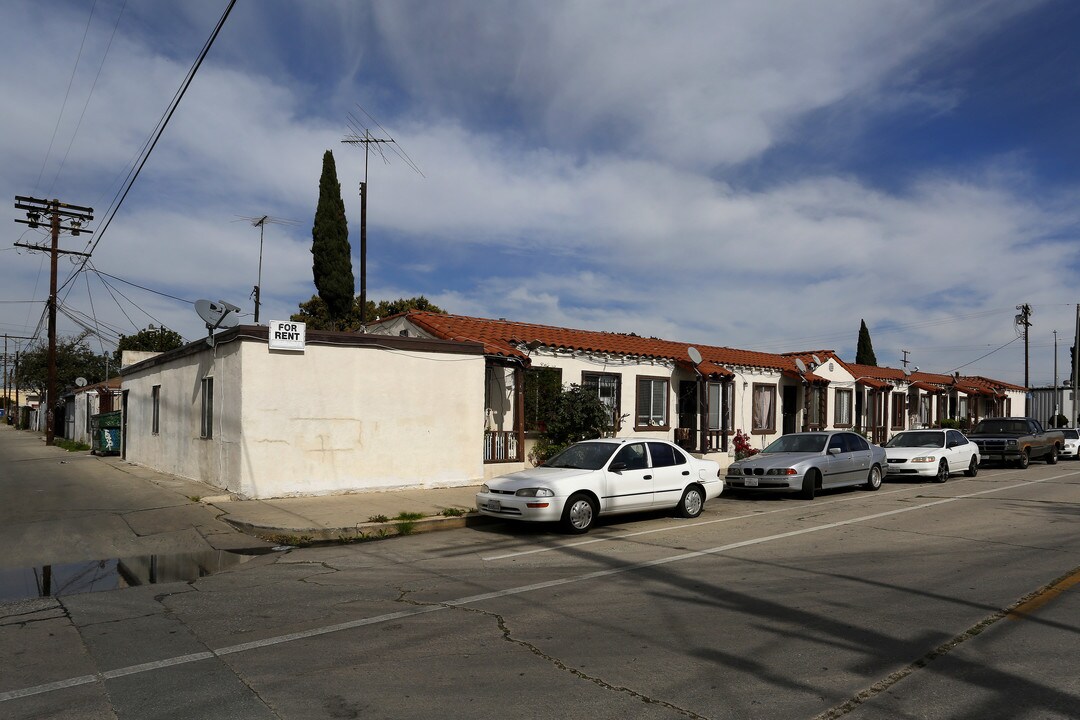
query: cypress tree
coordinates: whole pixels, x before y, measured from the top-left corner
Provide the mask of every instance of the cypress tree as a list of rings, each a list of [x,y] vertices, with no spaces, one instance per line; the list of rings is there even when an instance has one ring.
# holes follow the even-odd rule
[[[332,321],[339,326],[348,318],[354,304],[354,288],[355,284],[351,260],[351,249],[348,239],[348,228],[334,159],[331,151],[327,150],[324,154],[318,202],[312,230],[313,279],[319,296],[325,303]]]
[[[855,362],[862,365],[877,366],[877,360],[873,349],[869,331],[864,320],[861,320],[861,324],[859,332],[856,356]]]

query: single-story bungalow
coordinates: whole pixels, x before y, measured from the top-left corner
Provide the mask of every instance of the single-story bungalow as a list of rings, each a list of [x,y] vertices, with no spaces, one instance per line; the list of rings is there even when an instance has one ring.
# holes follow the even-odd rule
[[[830,349],[777,354],[643,337],[637,334],[579,330],[520,322],[413,311],[374,321],[365,333],[309,332],[300,347],[282,348],[267,326],[240,326],[195,343],[123,368],[124,454],[128,460],[255,498],[405,487],[467,485],[529,466],[529,451],[543,429],[552,396],[572,383],[594,390],[611,415],[607,434],[670,439],[692,452],[728,464],[733,457],[732,436],[741,429],[758,448],[782,435],[801,430],[850,428],[881,444],[895,431],[1008,413],[1023,406],[1024,388],[984,378],[943,375],[846,363]]]

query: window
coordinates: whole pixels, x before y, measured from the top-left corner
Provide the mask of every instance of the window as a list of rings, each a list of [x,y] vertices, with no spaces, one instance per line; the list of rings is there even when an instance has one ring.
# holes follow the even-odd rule
[[[721,392],[726,394],[726,417],[727,421],[725,425],[728,432],[733,432],[733,396],[734,386],[732,382],[726,383],[708,383],[708,400],[709,406],[708,429],[716,431],[721,429],[721,411],[722,407]]]
[[[919,417],[920,423],[924,426],[929,426],[930,422],[931,406],[931,396],[927,395],[923,395],[920,399],[919,412]]]
[[[807,424],[810,429],[821,429],[825,423],[825,418],[826,414],[824,406],[825,398],[826,397],[824,388],[820,386],[813,386],[809,388],[807,414]]]
[[[957,406],[958,408],[958,418],[964,419],[968,418],[968,396],[962,396],[958,398]]]
[[[608,428],[615,432],[619,430],[621,414],[620,409],[621,379],[618,374],[604,373],[583,372],[581,386],[594,389],[602,403],[608,409],[610,416]]]
[[[213,414],[213,377],[206,377],[201,382],[201,437],[207,439],[212,438]]]
[[[652,467],[657,468],[686,464],[686,460],[684,455],[674,447],[665,443],[655,442],[649,442],[648,445],[652,461]]]
[[[651,377],[638,377],[637,382],[637,400],[636,429],[645,430],[659,429],[668,430],[668,390],[669,382],[667,378]]]
[[[543,431],[546,423],[552,416],[554,405],[562,391],[562,372],[560,368],[540,367],[530,367],[525,370],[523,384],[524,401],[525,431]]]
[[[835,427],[851,427],[852,423],[853,390],[837,389],[834,396],[835,406]]]
[[[644,442],[624,446],[612,460],[612,467],[617,463],[625,463],[624,470],[639,470],[648,468],[648,461]]]
[[[766,385],[754,384],[753,388],[752,425],[752,432],[763,434],[775,432],[776,385]]]
[[[159,431],[160,391],[161,387],[159,384],[152,387],[152,434],[157,435]]]
[[[906,396],[902,393],[892,393],[892,429],[903,429],[906,424],[906,420],[905,416],[906,410]]]

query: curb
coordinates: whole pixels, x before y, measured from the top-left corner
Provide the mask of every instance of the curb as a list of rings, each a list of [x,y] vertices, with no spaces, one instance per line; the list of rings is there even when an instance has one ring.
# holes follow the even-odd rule
[[[232,519],[227,516],[221,519],[238,530],[259,539],[284,544],[344,543],[366,542],[400,536],[479,526],[501,522],[496,518],[490,518],[474,512],[462,516],[452,517],[433,516],[414,520],[394,520],[376,523],[359,523],[353,526],[334,528],[285,528],[260,525],[250,522]]]

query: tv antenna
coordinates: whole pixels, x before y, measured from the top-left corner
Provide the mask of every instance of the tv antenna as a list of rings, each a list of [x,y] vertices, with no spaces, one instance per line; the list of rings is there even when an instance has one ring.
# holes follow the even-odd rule
[[[424,178],[423,173],[418,166],[372,115],[357,103],[357,108],[372,122],[385,137],[376,137],[368,125],[352,113],[348,115],[347,123],[352,133],[343,138],[342,144],[364,145],[364,178],[360,185],[359,191],[361,203],[360,260],[360,322],[362,326],[366,323],[366,252],[367,248],[366,231],[368,169],[370,153],[373,145],[385,164],[389,164],[389,159],[384,151],[384,145],[417,174]]]
[[[261,292],[261,275],[263,248],[264,228],[266,224],[274,224],[292,226],[296,226],[300,224],[299,222],[281,218],[272,217],[268,215],[260,216],[239,216],[239,219],[249,222],[253,226],[259,227],[260,233],[260,239],[258,269],[257,282],[253,289],[251,296],[254,300],[254,323],[259,324],[259,315]]]

